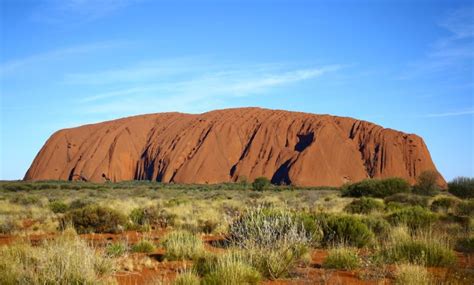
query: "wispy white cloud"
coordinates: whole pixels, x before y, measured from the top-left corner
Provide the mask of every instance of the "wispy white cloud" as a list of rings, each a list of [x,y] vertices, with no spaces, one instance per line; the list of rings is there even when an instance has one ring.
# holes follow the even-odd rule
[[[41,63],[45,63],[49,61],[60,60],[72,55],[83,54],[95,52],[101,50],[106,50],[111,48],[115,48],[126,45],[126,42],[114,41],[105,41],[107,42],[102,42],[72,46],[54,50],[15,59],[1,63],[0,64],[0,76],[4,76],[17,71],[21,71],[23,68],[28,68],[35,64]]]
[[[66,21],[71,22],[86,22],[105,17],[117,11],[137,3],[145,1],[143,0],[46,0],[33,15],[33,19],[39,21],[53,24],[57,23],[61,23]]]
[[[150,77],[148,81],[130,82],[126,87],[119,89],[111,89],[79,99],[79,103],[83,104],[86,111],[93,113],[104,113],[113,112],[130,114],[135,113],[153,112],[159,106],[160,111],[170,110],[186,110],[192,112],[201,104],[211,101],[230,100],[234,98],[266,93],[276,88],[316,78],[341,69],[342,65],[331,65],[319,67],[304,68],[284,67],[280,64],[256,64],[258,65],[220,66],[212,65],[212,71],[204,71],[200,68],[195,69],[191,68],[184,73],[176,72],[164,72],[159,67],[155,66],[160,71],[156,78]],[[109,81],[107,88],[121,83],[119,81],[115,82],[111,79],[119,80],[122,76],[131,72],[135,74],[143,74],[133,66],[130,70],[122,69],[118,73],[107,71]],[[89,83],[88,77],[84,74],[80,77]]]
[[[465,110],[453,111],[449,112],[435,113],[423,115],[421,117],[429,118],[442,117],[451,117],[458,116],[473,115],[474,113],[474,109],[468,109],[470,110]]]
[[[410,64],[408,69],[398,79],[411,79],[416,77],[429,75],[441,72],[456,72],[465,68],[472,69],[474,57],[474,8],[471,6],[451,11],[438,24],[441,28],[450,33],[434,42],[424,58]]]

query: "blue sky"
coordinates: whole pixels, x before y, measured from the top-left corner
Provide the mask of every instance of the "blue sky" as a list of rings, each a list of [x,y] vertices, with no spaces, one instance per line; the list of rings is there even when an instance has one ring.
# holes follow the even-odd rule
[[[474,126],[474,3],[470,1],[239,1],[54,0],[48,1],[0,0],[0,102],[1,108],[0,179],[21,179],[48,136],[58,129],[138,114],[171,111],[198,113],[221,108],[252,106],[348,116],[374,122],[383,126],[423,136],[439,170],[448,179],[458,176],[474,176]]]

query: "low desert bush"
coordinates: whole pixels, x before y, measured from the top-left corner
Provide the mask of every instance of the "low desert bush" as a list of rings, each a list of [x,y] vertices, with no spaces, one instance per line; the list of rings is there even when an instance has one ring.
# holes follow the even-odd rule
[[[472,199],[465,201],[461,201],[457,206],[455,210],[455,214],[459,216],[463,216],[470,217],[474,216],[474,199]]]
[[[362,197],[359,199],[355,199],[344,208],[345,211],[349,213],[360,214],[370,214],[371,212],[384,210],[383,209],[384,207],[383,203],[375,199],[371,198]]]
[[[393,263],[413,263],[428,266],[449,266],[454,264],[456,260],[456,255],[448,246],[440,241],[434,239],[420,238],[412,237],[414,238],[405,238],[397,240],[393,244],[383,251],[382,255],[384,256],[386,261]]]
[[[253,190],[258,191],[262,191],[268,189],[268,188],[270,185],[270,181],[268,178],[264,177],[257,177],[252,184],[252,186]]]
[[[411,264],[401,264],[396,266],[395,274],[395,285],[426,285],[431,284],[431,280],[428,272],[425,267],[419,265]]]
[[[437,182],[439,175],[436,171],[424,171],[417,177],[417,181],[413,188],[413,192],[420,195],[430,196],[434,196],[435,195],[439,192],[439,188],[437,184]]]
[[[258,284],[261,278],[261,276],[259,272],[249,264],[247,256],[239,251],[231,251],[220,256],[210,255],[206,258],[199,259],[196,265],[199,269],[198,270],[203,274],[203,278],[201,284],[212,285],[219,285]]]
[[[162,208],[161,210],[156,206],[152,206],[150,207],[145,207],[133,209],[129,216],[130,219],[134,224],[142,226],[158,226],[162,228],[166,228],[168,226],[173,224],[175,216],[170,214]]]
[[[190,271],[187,271],[180,273],[173,282],[173,285],[200,285],[200,278],[194,272]]]
[[[409,193],[399,193],[387,197],[383,200],[387,205],[391,203],[398,203],[403,205],[416,206],[427,207],[429,201],[428,197],[423,196]]]
[[[359,267],[359,259],[358,254],[356,249],[342,246],[341,247],[333,248],[329,250],[328,255],[324,261],[322,265],[324,268],[333,269],[353,270]]]
[[[143,239],[138,242],[139,243],[134,244],[131,248],[133,252],[151,253],[152,252],[155,250],[155,246],[153,242],[145,239]]]
[[[201,239],[195,235],[191,233],[186,231],[181,230],[171,232],[166,235],[161,243],[166,251],[165,258],[169,260],[176,260],[195,259],[202,255],[204,251],[204,245]]]
[[[386,218],[391,224],[396,225],[404,224],[408,226],[413,231],[429,227],[437,220],[437,216],[428,210],[418,206],[412,207],[403,208],[392,213]]]
[[[456,250],[461,251],[459,252],[474,253],[474,237],[469,237],[461,238],[457,241],[456,246]]]
[[[125,216],[119,212],[113,209],[96,205],[92,205],[67,212],[62,221],[63,226],[71,222],[78,233],[89,233],[93,232],[98,233],[115,233],[123,229],[127,222],[127,220]]]
[[[105,249],[106,254],[109,256],[114,257],[118,257],[124,255],[127,251],[128,250],[128,246],[124,243],[123,242],[119,242],[117,243],[112,243],[108,245],[107,246]]]
[[[345,244],[349,246],[362,247],[366,246],[373,240],[374,236],[373,232],[369,229],[367,225],[363,223],[361,219],[357,217],[348,215],[334,215],[320,214],[316,216],[322,226],[323,234],[322,244],[326,246],[333,246],[337,244]]]
[[[457,205],[459,201],[457,199],[449,197],[441,197],[436,199],[432,202],[430,207],[432,211],[437,212],[441,212],[445,213],[452,212],[455,208]]]
[[[107,283],[107,277],[113,273],[114,269],[113,261],[87,245],[87,243],[69,231],[52,241],[46,241],[39,246],[34,247],[28,244],[17,244],[0,248],[0,284],[65,284],[98,284]]]
[[[61,201],[52,201],[54,202],[50,202],[49,206],[50,210],[54,213],[65,213],[68,209],[68,205],[65,203]]]
[[[39,204],[40,202],[40,197],[34,195],[28,194],[17,194],[19,195],[12,196],[12,198],[10,200],[11,203],[13,203],[26,206],[28,205],[32,205]]]
[[[410,186],[408,182],[400,178],[389,178],[385,179],[367,179],[360,182],[355,183],[343,186],[343,196],[358,197],[371,197],[382,198],[398,193],[407,193],[411,190]]]
[[[448,191],[452,194],[460,198],[466,199],[467,198],[474,198],[474,178],[464,177],[459,177],[452,180],[452,181],[448,183]]]
[[[0,234],[11,234],[14,232],[19,229],[18,225],[15,223],[12,217],[8,217],[3,216],[5,217],[0,217]]]
[[[384,218],[380,217],[371,216],[367,216],[365,217],[361,217],[361,220],[377,237],[382,238],[386,237],[389,233],[391,229],[390,225]]]

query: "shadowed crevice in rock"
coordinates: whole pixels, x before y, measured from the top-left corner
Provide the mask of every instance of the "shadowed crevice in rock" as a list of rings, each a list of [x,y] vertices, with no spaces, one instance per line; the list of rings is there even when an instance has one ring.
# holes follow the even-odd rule
[[[294,150],[300,152],[304,151],[313,141],[314,137],[314,133],[312,132],[310,132],[312,133],[296,135],[298,136],[298,142],[295,146]]]
[[[284,184],[285,185],[290,185],[291,181],[289,177],[289,173],[291,160],[291,158],[284,163],[280,166],[274,174],[271,180],[271,183],[278,185]]]

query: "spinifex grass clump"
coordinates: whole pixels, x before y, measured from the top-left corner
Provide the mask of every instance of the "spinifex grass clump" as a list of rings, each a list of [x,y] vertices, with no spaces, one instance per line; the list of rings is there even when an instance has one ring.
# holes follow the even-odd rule
[[[406,231],[403,235],[399,232],[396,236],[392,236],[390,244],[382,251],[382,255],[387,262],[394,263],[412,263],[427,266],[449,266],[454,264],[456,260],[456,256],[447,243],[440,237],[435,237],[422,232],[410,236]]]
[[[326,258],[323,263],[324,268],[334,269],[338,269],[351,270],[359,267],[359,263],[360,263],[357,251],[356,249],[343,246],[339,246],[341,247],[336,247],[329,250],[328,256]]]
[[[181,273],[176,277],[176,278],[172,284],[175,285],[199,285],[201,284],[199,276],[197,276],[194,272],[190,271],[186,271]]]
[[[112,260],[108,258],[89,246],[74,233],[68,230],[67,232],[51,241],[46,241],[39,246],[34,247],[28,244],[18,244],[0,248],[0,284],[78,284],[97,284],[106,283],[107,277],[113,273],[114,269]]]
[[[401,264],[397,265],[395,273],[395,285],[426,285],[431,284],[431,280],[428,272],[425,267],[419,265],[409,264]]]
[[[269,278],[274,279],[287,275],[308,251],[308,247],[311,240],[303,226],[294,215],[288,211],[264,208],[260,208],[250,209],[232,223],[229,228],[229,239],[231,244],[245,250],[249,253],[252,264],[264,275]]]
[[[165,258],[169,260],[174,260],[195,259],[202,255],[204,251],[204,245],[201,239],[195,235],[189,232],[180,230],[181,231],[174,231],[167,234],[162,241],[162,245],[166,251]]]
[[[251,264],[251,258],[248,254],[248,252],[232,250],[231,251],[221,255],[207,254],[196,261],[195,266],[196,271],[203,276],[202,284],[220,284],[225,285],[252,284],[256,284],[261,280],[261,275]]]
[[[132,246],[132,251],[136,252],[149,253],[153,252],[155,249],[155,245],[151,241],[144,239],[142,239],[137,243]]]

